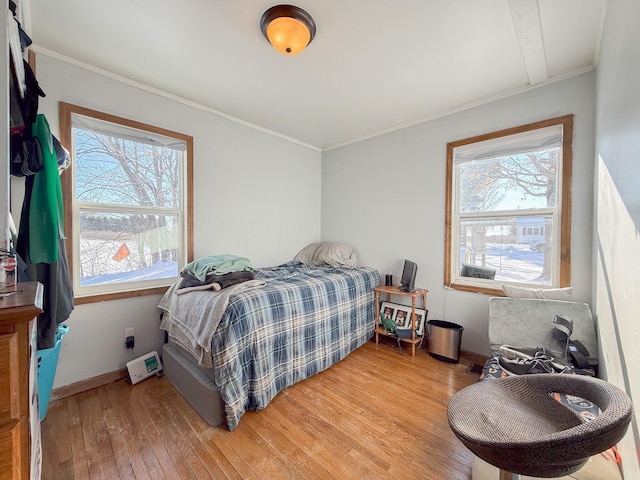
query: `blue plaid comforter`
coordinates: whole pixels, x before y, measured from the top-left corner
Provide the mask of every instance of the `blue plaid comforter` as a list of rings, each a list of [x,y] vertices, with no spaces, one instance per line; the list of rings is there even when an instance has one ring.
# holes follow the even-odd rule
[[[212,339],[212,352],[215,381],[225,405],[228,428],[234,430],[245,411],[262,409],[282,390],[331,366],[365,343],[373,335],[375,310],[373,288],[381,284],[379,271],[369,267],[349,268],[311,267],[293,261],[280,266],[255,270],[256,279],[265,280],[266,286],[246,290],[232,295],[228,306]]]

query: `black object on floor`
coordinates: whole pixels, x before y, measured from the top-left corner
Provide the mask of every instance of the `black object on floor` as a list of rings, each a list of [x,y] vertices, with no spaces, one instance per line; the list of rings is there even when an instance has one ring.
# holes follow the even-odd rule
[[[468,367],[467,372],[479,375],[482,373],[483,369],[483,365],[478,365],[480,364],[473,363]]]

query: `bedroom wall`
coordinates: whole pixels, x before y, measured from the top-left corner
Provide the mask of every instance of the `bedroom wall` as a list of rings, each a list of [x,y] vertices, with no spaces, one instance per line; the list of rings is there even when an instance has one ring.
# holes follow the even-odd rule
[[[591,303],[592,226],[594,127],[594,73],[588,73],[390,133],[324,152],[322,166],[322,240],[340,240],[353,244],[358,251],[360,263],[372,266],[383,272],[392,267],[395,280],[400,278],[405,257],[419,264],[416,285],[429,289],[428,299],[429,319],[443,319],[463,325],[463,349],[483,354],[489,354],[487,335],[488,295],[444,289],[444,226],[446,147],[447,142],[571,113],[575,114],[574,129],[572,244],[572,282],[575,300]]]
[[[219,253],[232,253],[248,257],[256,267],[278,264],[292,259],[303,246],[320,238],[320,209],[321,155],[319,151],[215,114],[143,89],[53,56],[37,53],[37,77],[47,96],[40,101],[40,112],[45,114],[55,135],[59,132],[58,102],[63,101],[148,123],[194,136],[194,221],[196,257]],[[162,335],[159,329],[158,295],[76,306],[67,324],[71,328],[63,340],[54,388],[123,368],[126,362],[161,346]],[[13,179],[12,210],[17,223],[23,194],[23,180]],[[134,354],[124,348],[124,327],[136,328],[136,346]]]
[[[640,149],[640,90],[640,64],[637,59],[640,36],[636,21],[640,16],[640,4],[634,0],[622,0],[615,2],[609,2],[597,75],[596,156],[594,248],[595,253],[594,274],[594,300],[604,369],[603,373],[609,381],[625,389],[635,401],[635,417],[627,437],[618,445],[622,455],[625,478],[640,478],[640,436],[638,417],[640,413],[640,326],[638,319],[640,309],[640,191],[637,186],[640,175],[640,164],[638,160]]]

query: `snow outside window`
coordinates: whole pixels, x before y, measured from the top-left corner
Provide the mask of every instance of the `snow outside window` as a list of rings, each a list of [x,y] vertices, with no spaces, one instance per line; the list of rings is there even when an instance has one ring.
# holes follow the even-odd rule
[[[67,218],[65,228],[70,239],[70,263],[76,298],[91,297],[102,300],[106,294],[116,298],[144,293],[155,293],[177,280],[180,269],[192,258],[190,234],[191,220],[187,217],[191,172],[192,137],[70,105],[61,103],[62,130],[71,154],[71,166],[63,183],[66,205],[71,218]]]
[[[462,290],[485,292],[492,294],[502,290],[503,283],[538,288],[568,286],[570,267],[570,198],[572,115],[450,143],[447,149],[447,188],[445,285]]]

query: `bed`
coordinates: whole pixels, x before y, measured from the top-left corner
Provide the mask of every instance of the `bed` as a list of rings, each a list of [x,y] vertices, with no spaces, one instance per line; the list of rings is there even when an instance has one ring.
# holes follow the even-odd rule
[[[245,411],[264,409],[280,391],[337,363],[373,336],[375,311],[373,289],[381,284],[379,271],[369,267],[353,267],[319,266],[301,263],[299,253],[295,260],[279,266],[254,270],[255,280],[214,292],[210,290],[176,294],[176,284],[167,291],[158,306],[164,311],[161,326],[167,333],[168,342],[163,348],[163,364],[166,377],[211,426],[225,421],[229,430],[235,429]],[[212,320],[212,312],[221,306],[211,307],[210,302],[223,293],[227,293],[223,313]],[[202,329],[212,322],[218,324],[210,334],[204,335]],[[189,330],[189,340],[185,340],[185,330]],[[189,308],[188,304],[197,304],[198,308]]]

